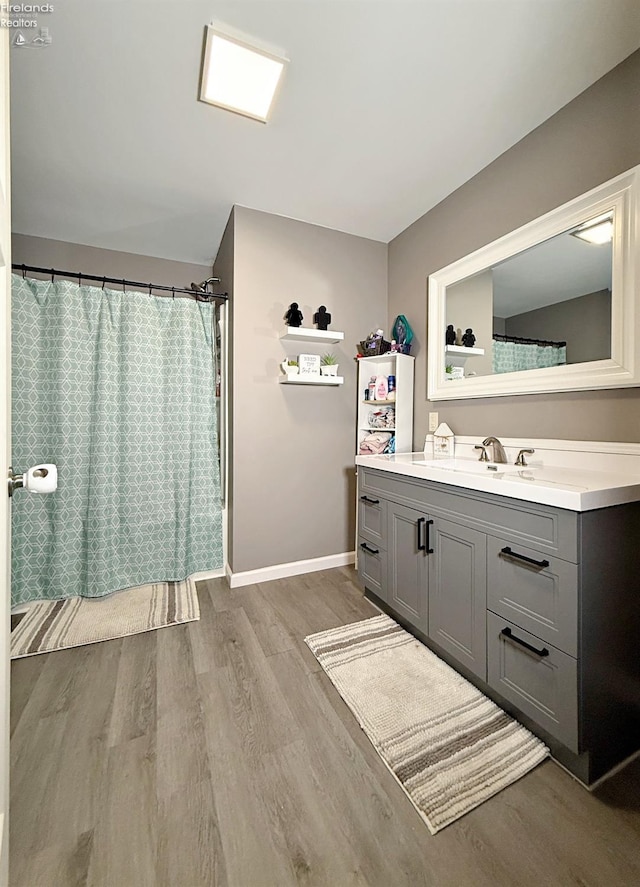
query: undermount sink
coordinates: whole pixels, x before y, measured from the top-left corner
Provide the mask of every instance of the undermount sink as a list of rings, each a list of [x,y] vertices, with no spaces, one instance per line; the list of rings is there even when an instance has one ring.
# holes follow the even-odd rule
[[[459,459],[414,460],[414,464],[421,465],[437,469],[470,474],[490,475],[509,474],[516,474],[525,471],[530,471],[540,466],[540,462],[521,466],[511,464],[488,462],[480,462],[479,460]]]

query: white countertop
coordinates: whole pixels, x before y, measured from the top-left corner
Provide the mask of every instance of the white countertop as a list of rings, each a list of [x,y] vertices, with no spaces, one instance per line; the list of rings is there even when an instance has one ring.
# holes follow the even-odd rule
[[[429,459],[422,453],[405,453],[392,455],[356,456],[356,465],[392,473],[552,506],[580,512],[631,502],[640,501],[640,475],[627,474],[531,464],[527,467],[519,470],[513,465],[504,466],[496,465],[494,470],[477,460],[458,459],[438,460]]]

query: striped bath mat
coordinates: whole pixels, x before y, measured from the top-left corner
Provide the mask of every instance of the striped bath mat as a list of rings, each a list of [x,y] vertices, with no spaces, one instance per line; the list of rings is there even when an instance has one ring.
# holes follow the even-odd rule
[[[305,641],[353,713],[380,756],[404,789],[433,835],[527,773],[549,754],[546,746],[386,615],[311,635]]]
[[[112,639],[199,619],[199,608],[195,584],[190,578],[183,581],[157,583],[134,587],[100,598],[73,598],[34,604],[11,634],[11,658],[18,658]]]

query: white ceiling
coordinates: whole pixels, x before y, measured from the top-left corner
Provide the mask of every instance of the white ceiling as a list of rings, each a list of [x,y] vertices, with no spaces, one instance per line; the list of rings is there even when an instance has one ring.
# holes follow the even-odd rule
[[[231,2],[132,0],[56,0],[53,13],[39,17],[52,36],[51,46],[12,48],[13,214],[17,232],[154,256],[211,264],[231,208],[235,203],[387,242],[640,46],[640,3],[636,0],[235,0]],[[236,28],[285,53],[291,60],[271,122],[267,126],[196,101],[204,27],[210,20]]]
[[[604,290],[612,288],[612,243],[598,244],[590,243],[565,232],[512,257],[493,267],[492,271],[493,291],[493,315],[507,318],[518,314]]]

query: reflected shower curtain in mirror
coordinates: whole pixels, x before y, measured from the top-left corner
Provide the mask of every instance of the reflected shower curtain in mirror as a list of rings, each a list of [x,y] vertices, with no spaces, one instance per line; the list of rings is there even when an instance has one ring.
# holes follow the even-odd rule
[[[13,419],[13,466],[20,471],[43,461],[58,464],[59,490],[47,496],[22,492],[13,499],[12,536],[12,603],[77,596],[99,597],[120,589],[152,582],[180,580],[193,573],[222,567],[222,522],[213,358],[213,305],[186,299],[175,299],[78,285],[64,281],[39,281],[12,276]]]
[[[493,373],[501,373],[556,366],[566,364],[566,345],[540,344],[532,344],[517,342],[493,340]]]

